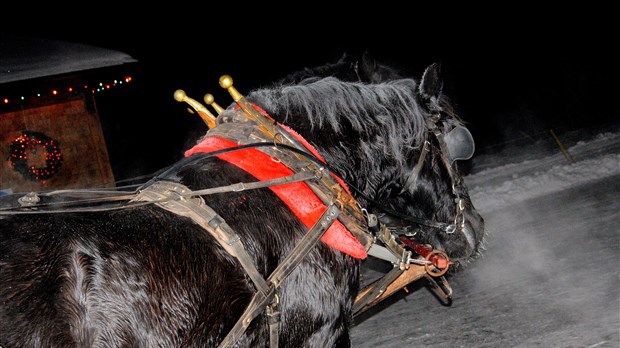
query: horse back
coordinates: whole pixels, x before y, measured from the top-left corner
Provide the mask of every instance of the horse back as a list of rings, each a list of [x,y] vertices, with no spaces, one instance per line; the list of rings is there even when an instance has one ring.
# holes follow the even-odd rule
[[[153,205],[114,210],[0,216],[0,310],[0,345],[37,347],[64,346],[115,347],[134,346],[217,346],[244,311],[256,289],[239,263],[220,246],[209,233],[187,218],[179,216]],[[292,333],[299,332],[301,323],[315,323],[316,341],[338,341],[339,337],[348,337],[349,318],[342,315],[351,305],[351,300],[336,295],[344,292],[354,296],[357,289],[357,268],[354,260],[319,244],[279,289],[283,312],[281,342],[287,346],[310,346],[306,338]],[[237,232],[262,276],[266,278],[307,230],[268,188],[205,196],[205,201]],[[167,174],[162,180],[176,180],[194,190],[256,180],[248,174],[232,165],[213,158],[186,164]],[[239,346],[261,346],[268,339],[266,317],[260,316],[250,325]],[[342,328],[333,338],[333,326]]]

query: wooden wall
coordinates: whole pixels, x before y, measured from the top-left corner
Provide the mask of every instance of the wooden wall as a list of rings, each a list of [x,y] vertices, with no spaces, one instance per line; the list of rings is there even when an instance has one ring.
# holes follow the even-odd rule
[[[57,189],[107,187],[114,187],[114,178],[100,121],[92,100],[87,101],[91,104],[86,103],[88,96],[70,100],[61,100],[53,104],[23,109],[0,114],[0,190],[11,192],[45,191]],[[58,142],[63,161],[59,169],[53,176],[44,181],[28,179],[14,168],[9,160],[12,142],[20,136],[23,131],[33,131],[42,133]],[[33,157],[30,161],[38,169],[46,163],[41,164],[41,158],[37,159]]]

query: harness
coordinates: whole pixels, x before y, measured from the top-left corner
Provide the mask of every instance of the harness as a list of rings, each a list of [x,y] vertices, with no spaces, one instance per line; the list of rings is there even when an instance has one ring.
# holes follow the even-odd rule
[[[270,348],[278,347],[280,312],[278,289],[282,283],[331,228],[341,223],[369,255],[391,262],[394,268],[381,278],[361,290],[353,303],[353,314],[357,315],[415,280],[426,277],[443,298],[450,299],[453,291],[443,276],[451,263],[445,252],[433,249],[427,245],[420,245],[403,235],[396,238],[395,228],[391,228],[380,222],[378,218],[361,207],[342,180],[330,172],[318,152],[291,130],[277,123],[264,112],[247,101],[232,85],[232,78],[226,75],[220,78],[220,85],[228,91],[238,105],[236,109],[225,110],[213,102],[213,98],[204,98],[216,111],[219,117],[214,116],[203,106],[180,91],[175,92],[175,100],[186,102],[194,108],[210,128],[206,136],[223,138],[240,145],[211,152],[206,156],[215,156],[258,147],[273,160],[280,162],[292,171],[291,175],[248,183],[241,183],[194,191],[179,183],[155,178],[135,192],[85,191],[101,195],[91,201],[92,205],[84,206],[84,200],[57,202],[65,204],[65,208],[48,210],[34,192],[19,198],[20,208],[0,209],[0,214],[24,214],[111,210],[152,204],[178,215],[187,217],[211,234],[223,249],[237,259],[257,289],[242,315],[221,343],[219,347],[232,347],[242,336],[253,320],[264,311],[268,320],[270,336]],[[266,279],[258,271],[238,234],[203,200],[205,195],[283,185],[303,182],[325,206],[324,210],[290,253]],[[457,199],[457,211],[453,225],[418,219],[389,211],[388,213],[403,219],[443,229],[446,233],[452,233],[464,224],[463,203],[456,190],[457,178],[451,171],[451,165],[446,165],[453,181],[452,190]],[[406,188],[415,185],[428,151],[429,141],[425,141],[417,164],[407,182]],[[443,135],[434,122],[432,129],[444,151]],[[118,203],[105,205],[101,202]]]
[[[262,150],[294,171],[314,170],[320,174],[319,179],[306,182],[326,205],[335,200],[343,207],[343,213],[338,218],[364,246],[369,255],[391,262],[395,267],[379,280],[362,290],[354,302],[353,313],[358,314],[402,287],[389,289],[390,284],[398,284],[397,280],[401,279],[407,283],[426,276],[442,297],[449,299],[453,291],[443,276],[451,263],[445,252],[420,245],[410,239],[401,237],[397,242],[393,229],[381,224],[376,216],[362,209],[339,178],[328,174],[324,167],[309,162],[307,157],[300,157],[296,153],[282,152],[278,146],[284,146],[314,153],[319,156],[303,138],[296,137],[294,132],[277,123],[262,110],[248,102],[232,85],[232,78],[226,75],[220,78],[220,85],[228,91],[242,112],[225,111],[213,102],[213,98],[208,95],[204,98],[208,105],[212,105],[218,114],[217,118],[194,100],[187,97],[181,90],[174,94],[177,101],[186,102],[194,107],[207,125],[217,125],[209,130],[208,136],[218,136],[235,141],[240,144],[256,140],[274,142],[274,147]],[[463,204],[456,190],[455,177],[449,164],[450,176],[453,181],[452,189],[457,199],[457,211],[453,225],[405,216],[410,221],[439,228],[449,233],[454,233],[459,216],[464,220],[462,214]],[[424,148],[408,183],[415,184],[428,150],[426,140]],[[438,139],[443,151],[447,149],[441,132],[436,125],[438,118],[434,118],[429,126]],[[415,256],[405,246],[412,248],[420,256]],[[403,216],[394,211],[394,216]]]

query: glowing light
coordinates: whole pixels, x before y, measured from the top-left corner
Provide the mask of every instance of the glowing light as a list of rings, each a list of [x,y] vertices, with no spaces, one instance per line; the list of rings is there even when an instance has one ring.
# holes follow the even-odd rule
[[[73,87],[62,86],[61,88],[51,89],[47,93],[34,92],[34,91],[29,94],[27,93],[23,95],[10,95],[0,96],[0,103],[9,104],[18,100],[21,101],[25,101],[29,98],[39,97],[52,95],[57,96],[62,95],[63,90],[69,93],[75,93],[75,88]],[[84,92],[89,90],[93,93],[111,89],[115,88],[124,83],[128,83],[132,81],[132,76],[126,76],[121,79],[114,79],[109,82],[99,82],[95,83],[96,87],[88,87],[93,85],[91,84],[83,84],[82,87]]]

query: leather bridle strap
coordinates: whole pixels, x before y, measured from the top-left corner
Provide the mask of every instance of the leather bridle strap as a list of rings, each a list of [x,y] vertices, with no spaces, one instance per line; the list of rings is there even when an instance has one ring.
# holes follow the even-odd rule
[[[415,188],[416,183],[423,166],[426,155],[428,151],[429,142],[425,139],[421,152],[416,165],[414,169],[409,177],[403,186],[402,191],[401,189],[401,194],[410,188]]]
[[[404,215],[390,209],[371,199],[365,197],[368,201],[374,204],[378,208],[389,214],[401,219],[413,222],[419,224],[440,229],[448,234],[452,234],[456,231],[457,227],[464,228],[464,218],[462,217],[463,205],[462,199],[455,188],[461,182],[455,174],[451,163],[445,159],[445,155],[447,152],[447,146],[443,134],[437,125],[439,119],[439,115],[431,117],[431,120],[427,120],[427,127],[433,133],[439,144],[440,149],[443,155],[441,157],[452,183],[451,187],[453,195],[455,196],[456,210],[454,221],[452,224],[440,222]],[[418,178],[423,166],[430,145],[429,141],[425,139],[417,162],[411,174],[407,179],[400,193],[401,194],[410,188],[413,189],[417,183]],[[460,216],[461,222],[457,225]],[[360,193],[355,187],[351,187]],[[408,225],[405,229],[409,228]]]

